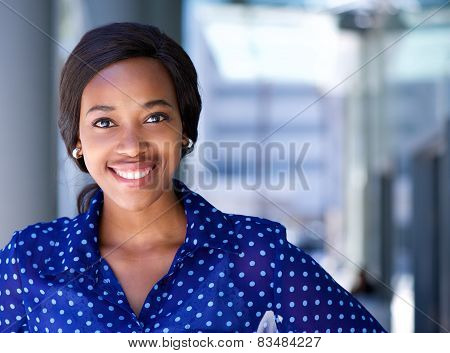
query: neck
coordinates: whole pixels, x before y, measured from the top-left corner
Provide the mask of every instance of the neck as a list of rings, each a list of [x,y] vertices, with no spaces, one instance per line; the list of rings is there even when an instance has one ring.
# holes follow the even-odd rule
[[[182,201],[179,200],[173,189],[168,191],[163,192],[161,196],[151,204],[143,210],[135,211],[125,210],[117,205],[116,203],[105,195],[102,213],[100,218],[99,237],[99,244],[102,249],[116,249],[125,253],[143,253],[151,250],[166,249],[178,247],[185,241],[186,227],[186,218]]]

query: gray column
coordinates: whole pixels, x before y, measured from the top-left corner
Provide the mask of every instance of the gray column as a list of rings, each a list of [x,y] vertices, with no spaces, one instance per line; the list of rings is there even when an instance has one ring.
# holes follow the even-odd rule
[[[34,223],[53,219],[56,213],[56,178],[54,137],[55,133],[51,112],[51,78],[54,72],[51,53],[52,41],[42,32],[52,35],[51,19],[52,15],[51,0],[34,1],[30,0],[7,0],[0,3],[0,41],[1,45],[0,66],[1,83],[0,88],[0,149],[1,153],[0,194],[2,198],[0,217],[0,246],[4,245],[10,240],[13,231]]]

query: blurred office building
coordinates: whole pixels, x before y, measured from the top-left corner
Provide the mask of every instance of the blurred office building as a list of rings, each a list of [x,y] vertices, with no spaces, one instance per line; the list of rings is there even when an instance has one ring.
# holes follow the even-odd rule
[[[91,179],[78,171],[66,152],[56,126],[58,78],[61,68],[68,54],[87,30],[113,21],[133,21],[156,25],[182,45],[191,57],[198,72],[203,105],[199,128],[199,137],[193,153],[183,161],[177,175],[220,209],[227,212],[268,218],[286,225],[289,240],[309,253],[340,283],[357,297],[389,332],[448,332],[450,328],[450,232],[448,219],[450,195],[450,6],[448,1],[430,0],[263,0],[219,1],[195,0],[155,1],[137,0],[43,0],[39,1],[11,0],[0,6],[1,39],[7,49],[0,59],[2,75],[11,86],[0,85],[0,100],[3,120],[11,129],[0,131],[0,148],[17,152],[13,155],[3,155],[5,165],[12,165],[11,172],[0,175],[4,202],[1,222],[4,245],[14,230],[32,223],[76,214],[76,195]],[[33,65],[26,65],[30,46],[33,53]],[[40,151],[38,160],[33,151]]]

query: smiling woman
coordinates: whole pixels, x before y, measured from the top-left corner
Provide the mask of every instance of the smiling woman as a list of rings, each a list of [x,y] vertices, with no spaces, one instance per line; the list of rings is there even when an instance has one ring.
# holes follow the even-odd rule
[[[92,192],[108,183],[108,167],[132,172],[138,167],[126,164],[138,163],[140,169],[145,168],[149,159],[159,165],[159,172],[165,171],[164,179],[156,179],[164,186],[170,185],[170,176],[180,159],[190,152],[197,139],[197,129],[201,107],[201,100],[197,85],[197,73],[189,57],[177,43],[154,27],[135,23],[116,23],[94,29],[84,35],[69,57],[62,70],[60,86],[60,114],[58,125],[69,154],[76,148],[76,163],[83,172],[89,173],[97,183],[86,186],[78,196],[78,212],[85,212]],[[166,159],[159,159],[163,147]],[[182,142],[181,157],[178,147]],[[140,180],[136,185],[143,187]],[[98,150],[97,145],[105,146]],[[88,165],[90,158],[92,170]],[[99,161],[97,157],[107,159]]]
[[[196,71],[190,59],[181,47],[153,26],[131,23],[113,23],[90,31],[84,35],[65,63],[61,76],[59,128],[69,154],[82,171],[90,174],[96,183],[85,188],[78,198],[79,215],[73,218],[62,217],[46,223],[40,222],[15,232],[9,243],[0,253],[0,332],[344,332],[386,332],[369,312],[305,252],[287,241],[286,228],[280,223],[263,218],[223,213],[173,176],[181,160],[192,148],[197,139],[197,128],[201,106]]]
[[[159,277],[166,273],[175,251],[184,240],[186,221],[183,207],[178,201],[172,186],[172,177],[182,157],[189,152],[186,148],[190,140],[196,141],[201,102],[197,87],[197,77],[195,68],[184,50],[155,27],[128,23],[117,23],[88,32],[76,47],[63,68],[60,87],[61,103],[60,128],[69,152],[76,145],[77,153],[76,160],[81,170],[86,169],[96,182],[93,186],[89,185],[80,194],[78,201],[80,214],[88,202],[87,191],[100,188],[104,191],[105,199],[102,216],[99,222],[100,237],[99,248],[101,255],[115,249],[107,258],[123,285],[132,309],[137,313],[144,301],[147,293]],[[142,256],[138,266],[133,267],[125,258],[134,260]],[[68,92],[76,92],[76,101],[68,98]],[[99,39],[109,42],[107,46],[98,46]],[[125,239],[123,234],[137,234],[126,239],[126,244],[121,244]],[[164,260],[155,265],[155,259],[163,256]],[[74,125],[79,126],[74,135]]]

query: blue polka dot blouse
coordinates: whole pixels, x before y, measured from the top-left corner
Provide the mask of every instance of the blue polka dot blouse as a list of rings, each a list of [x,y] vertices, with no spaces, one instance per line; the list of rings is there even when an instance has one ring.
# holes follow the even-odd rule
[[[287,241],[285,227],[279,223],[262,218],[223,213],[214,207],[201,196],[191,190],[182,182],[174,178],[174,185],[184,205],[187,221],[185,242],[179,247],[168,272],[150,289],[138,318],[131,308],[120,284],[106,259],[101,257],[98,246],[98,222],[103,203],[103,191],[98,189],[91,200],[88,211],[73,218],[62,217],[47,223],[40,222],[13,233],[11,240],[0,252],[0,332],[287,332],[386,332],[373,316],[348,292],[344,289],[311,257],[302,250]]]

